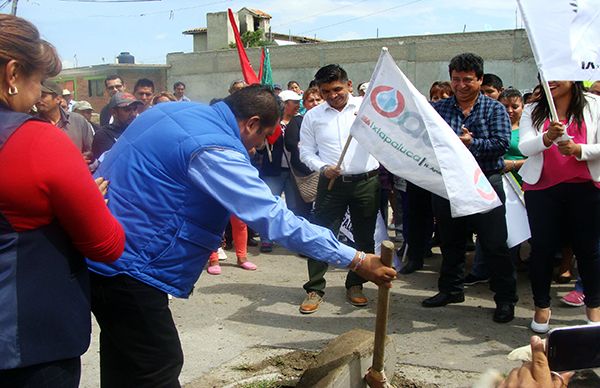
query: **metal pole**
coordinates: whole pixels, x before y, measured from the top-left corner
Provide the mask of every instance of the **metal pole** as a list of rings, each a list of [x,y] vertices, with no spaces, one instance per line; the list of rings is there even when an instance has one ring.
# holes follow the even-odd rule
[[[16,16],[17,10],[17,8],[18,0],[12,0],[12,9],[11,14],[15,16]]]

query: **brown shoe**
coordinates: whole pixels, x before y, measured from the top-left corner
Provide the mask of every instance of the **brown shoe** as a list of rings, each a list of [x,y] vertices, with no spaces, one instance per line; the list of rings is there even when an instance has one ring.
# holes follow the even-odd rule
[[[361,307],[366,306],[368,302],[368,298],[363,294],[361,286],[355,285],[356,286],[351,286],[347,291],[347,295],[349,302],[353,305],[357,307]]]
[[[299,309],[301,313],[305,314],[309,314],[313,313],[318,310],[319,306],[322,301],[322,297],[316,292],[313,291],[308,293],[306,297],[302,303]]]

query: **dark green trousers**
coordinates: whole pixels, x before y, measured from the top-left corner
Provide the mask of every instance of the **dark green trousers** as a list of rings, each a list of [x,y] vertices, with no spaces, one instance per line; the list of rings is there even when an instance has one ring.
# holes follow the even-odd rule
[[[353,182],[344,182],[341,176],[337,178],[330,192],[327,188],[330,180],[321,175],[318,186],[314,217],[314,223],[328,228],[337,236],[340,226],[346,211],[349,207],[352,222],[354,241],[358,250],[370,253],[374,253],[374,234],[377,214],[379,207],[379,201],[380,189],[378,176]],[[302,286],[308,292],[315,291],[323,296],[326,284],[324,276],[328,267],[327,263],[308,258],[308,265],[309,281]],[[345,283],[346,288],[356,285],[361,285],[367,281],[359,276],[354,271],[349,271]]]

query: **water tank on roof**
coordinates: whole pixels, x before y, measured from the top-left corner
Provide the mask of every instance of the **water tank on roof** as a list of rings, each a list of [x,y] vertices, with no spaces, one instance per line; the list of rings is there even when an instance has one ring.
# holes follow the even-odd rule
[[[122,64],[133,64],[135,63],[135,59],[133,55],[132,55],[128,52],[121,52],[117,57],[117,63]]]

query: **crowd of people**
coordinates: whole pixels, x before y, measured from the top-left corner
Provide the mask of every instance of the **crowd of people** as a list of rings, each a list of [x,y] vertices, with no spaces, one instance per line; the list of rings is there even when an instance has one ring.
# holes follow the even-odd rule
[[[516,284],[517,268],[528,268],[535,306],[530,326],[532,332],[545,334],[550,328],[550,286],[556,266],[560,267],[558,278],[570,276],[575,258],[579,275],[576,288],[563,299],[569,305],[585,306],[585,316],[589,324],[600,324],[600,81],[586,89],[581,82],[553,80],[548,83],[559,119],[553,121],[544,87],[527,94],[505,86],[499,76],[484,72],[484,60],[471,52],[449,59],[449,81],[433,81],[429,101],[475,159],[500,199],[504,202],[503,174],[511,174],[523,189],[531,236],[529,257],[522,256],[521,244],[508,249],[505,204],[485,213],[452,218],[449,201],[391,174],[348,133],[370,83],[354,84],[343,68],[333,64],[319,68],[305,91],[297,81],[290,80],[285,91],[280,86],[248,85],[239,79],[230,83],[227,97],[202,104],[189,101],[184,82],[175,82],[172,92],[156,92],[153,80],[138,79],[131,94],[119,74],[104,79],[109,101],[96,116],[90,102],[73,100],[71,93],[52,80],[62,69],[55,47],[42,39],[34,25],[14,16],[0,15],[0,236],[0,300],[5,301],[0,312],[0,381],[13,386],[79,386],[80,357],[89,347],[92,311],[100,327],[100,366],[102,387],[156,386],[177,387],[184,356],[168,302],[169,296],[188,298],[204,267],[211,276],[221,274],[222,247],[234,245],[239,269],[255,271],[259,267],[248,259],[247,245],[260,245],[260,252],[269,254],[277,243],[307,259],[306,295],[299,308],[301,314],[317,313],[325,295],[327,270],[330,265],[349,269],[345,284],[348,303],[360,308],[370,302],[361,289],[367,280],[389,288],[393,279],[422,269],[433,245],[439,244],[442,256],[437,293],[421,302],[428,309],[465,301],[464,286],[489,281],[496,305],[492,318],[497,323],[512,322],[518,298]],[[384,266],[375,252],[374,232],[379,212],[390,222],[406,260],[399,272]],[[342,243],[337,238],[346,211],[352,220],[354,241]],[[472,272],[466,272],[465,251],[475,250]],[[531,343],[540,359],[538,340]]]

